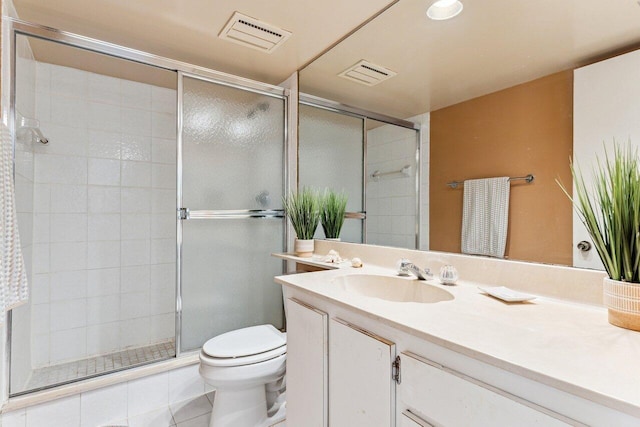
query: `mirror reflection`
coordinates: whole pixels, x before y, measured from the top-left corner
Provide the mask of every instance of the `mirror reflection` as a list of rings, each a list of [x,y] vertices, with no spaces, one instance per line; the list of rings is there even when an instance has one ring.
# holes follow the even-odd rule
[[[574,156],[588,170],[604,143],[640,139],[640,131],[630,118],[638,99],[632,70],[637,69],[633,52],[640,44],[640,6],[634,2],[615,1],[605,6],[596,0],[560,2],[513,2],[502,0],[464,3],[464,11],[451,20],[430,20],[425,13],[431,2],[423,0],[402,0],[299,72],[301,92],[392,117],[404,119],[414,118],[422,126],[420,196],[422,210],[419,249],[462,252],[463,185],[452,189],[447,182],[483,178],[535,175],[534,182],[511,181],[504,258],[511,259],[598,268],[597,254],[579,249],[580,243],[588,239],[556,181],[571,185],[569,161]],[[399,238],[381,240],[367,226],[367,243],[413,247]],[[372,194],[366,194],[368,221],[374,224]],[[383,213],[401,209],[382,203]]]

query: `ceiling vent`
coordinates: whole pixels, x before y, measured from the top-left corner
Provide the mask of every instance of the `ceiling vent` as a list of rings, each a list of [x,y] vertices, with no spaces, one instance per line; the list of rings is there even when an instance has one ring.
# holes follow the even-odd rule
[[[268,53],[272,52],[289,38],[292,33],[290,32],[239,13],[235,12],[223,29],[219,35],[220,38]]]
[[[365,60],[361,60],[338,75],[341,77],[369,86],[373,86],[396,75],[397,73],[379,65],[374,64]]]

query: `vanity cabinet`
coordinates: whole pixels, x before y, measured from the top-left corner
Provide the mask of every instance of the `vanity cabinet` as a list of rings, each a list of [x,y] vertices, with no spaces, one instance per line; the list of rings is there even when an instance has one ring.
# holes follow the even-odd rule
[[[567,426],[568,424],[543,412],[544,408],[534,408],[531,403],[470,377],[412,353],[404,351],[401,355],[402,382],[398,387],[398,400],[412,412],[437,426],[510,426],[517,425],[522,427],[531,426],[543,426],[548,427]]]
[[[328,426],[328,328],[327,321],[328,317],[326,313],[302,302],[294,299],[286,299],[288,317],[287,328],[287,425],[294,426],[323,427]]]
[[[395,426],[395,382],[392,378],[392,364],[395,358],[395,344],[366,330],[342,320],[333,318],[330,323],[329,360],[330,364],[329,377],[329,418],[331,427],[386,427]]]

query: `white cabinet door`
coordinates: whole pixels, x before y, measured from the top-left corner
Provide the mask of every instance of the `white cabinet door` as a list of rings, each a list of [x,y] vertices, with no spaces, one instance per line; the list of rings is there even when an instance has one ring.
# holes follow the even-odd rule
[[[435,426],[460,427],[472,426],[476,427],[515,426],[523,427],[534,426],[552,427],[569,425],[570,420],[563,421],[551,415],[551,412],[523,400],[435,363],[413,354],[401,353],[402,381],[398,388],[398,399],[406,407],[431,423]]]
[[[288,316],[287,321],[287,425],[293,427],[328,427],[328,362],[327,357],[328,343],[327,339],[328,325],[327,314],[295,299],[288,299],[286,303]]]
[[[329,382],[329,414],[331,427],[389,427],[395,425],[395,383],[392,379],[392,364],[395,357],[395,344],[339,319],[331,319],[330,324],[330,335],[329,358],[330,365]]]

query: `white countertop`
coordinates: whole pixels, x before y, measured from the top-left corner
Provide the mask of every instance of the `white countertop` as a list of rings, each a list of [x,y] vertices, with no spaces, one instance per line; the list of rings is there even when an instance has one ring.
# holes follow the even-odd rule
[[[454,295],[454,300],[428,304],[391,302],[350,293],[332,282],[333,278],[347,274],[372,274],[395,275],[395,271],[371,265],[358,269],[353,268],[275,277],[277,283],[306,291],[375,318],[393,327],[457,352],[528,378],[635,416],[640,417],[640,333],[619,328],[607,323],[607,309],[541,297],[526,303],[506,303],[489,296],[478,289],[478,285],[488,285],[460,280],[456,286],[442,286],[434,279],[426,282],[441,287]]]

